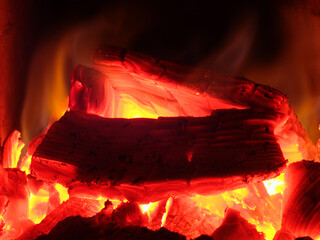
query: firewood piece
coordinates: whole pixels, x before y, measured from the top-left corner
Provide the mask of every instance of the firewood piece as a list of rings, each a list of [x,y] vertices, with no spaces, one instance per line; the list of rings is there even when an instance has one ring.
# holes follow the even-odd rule
[[[154,118],[160,116],[172,117],[173,116],[193,116],[197,117],[210,115],[211,111],[215,109],[246,108],[237,104],[228,103],[219,98],[202,93],[181,84],[178,84],[172,81],[158,82],[149,78],[137,78],[128,73],[121,70],[111,73],[113,74],[106,75],[94,69],[79,65],[74,68],[71,82],[72,84],[69,103],[70,109],[99,115],[105,117],[120,117],[132,118],[138,115],[144,117],[150,117]]]
[[[144,54],[116,47],[106,46],[102,46],[97,52],[93,60],[94,67],[102,73],[103,73],[115,82],[120,80],[122,76],[129,75],[138,81],[153,81],[158,85],[165,83],[174,83],[177,85],[183,85],[200,93],[205,93],[217,99],[226,101],[232,105],[236,105],[258,109],[270,110],[287,114],[290,109],[286,96],[273,88],[255,83],[247,79],[240,77],[234,77],[216,74],[211,71],[188,66],[184,66],[170,62],[162,61]]]
[[[239,110],[233,109],[214,111],[212,116],[195,118],[191,117],[185,117],[149,119],[108,119],[93,115],[74,111],[66,112],[63,117],[52,125],[44,139],[35,152],[32,159],[31,169],[39,179],[55,181],[69,186],[71,192],[85,186],[91,191],[105,194],[108,198],[117,198],[122,197],[141,202],[147,202],[159,200],[172,194],[179,195],[188,193],[211,194],[239,187],[252,180],[262,180],[276,176],[285,164],[283,156],[273,131],[279,116],[274,114],[257,113],[252,110]]]
[[[282,222],[282,228],[287,230],[297,237],[309,236],[315,239],[320,236],[320,163],[311,161],[300,161],[289,165],[286,175],[286,179],[287,187],[284,196],[284,204]]]

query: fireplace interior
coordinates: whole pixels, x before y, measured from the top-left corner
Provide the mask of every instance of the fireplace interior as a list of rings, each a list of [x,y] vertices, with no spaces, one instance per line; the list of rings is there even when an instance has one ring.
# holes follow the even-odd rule
[[[105,1],[5,1],[0,2],[0,84],[0,161],[0,239],[204,239],[225,240],[234,239],[271,240],[320,239],[320,166],[319,162],[320,84],[318,79],[320,71],[320,1],[308,1],[214,1],[207,3],[161,1],[157,2]]]

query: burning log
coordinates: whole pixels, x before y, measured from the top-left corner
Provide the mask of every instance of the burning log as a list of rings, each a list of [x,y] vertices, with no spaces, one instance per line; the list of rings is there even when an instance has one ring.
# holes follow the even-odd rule
[[[79,65],[74,69],[72,77],[72,88],[70,94],[70,109],[83,111],[106,117],[124,117],[122,101],[132,102],[157,116],[208,116],[212,110],[236,108],[240,109],[249,108],[288,114],[291,109],[285,96],[278,91],[269,87],[257,84],[244,78],[240,78],[216,75],[210,71],[195,68],[188,66],[183,66],[155,59],[146,55],[118,48],[110,47],[100,49],[93,62],[96,70]]]
[[[286,175],[287,188],[284,197],[284,204],[282,222],[282,228],[287,230],[297,237],[309,236],[313,238],[318,238],[320,235],[320,163],[311,161],[301,161],[289,165]]]
[[[155,118],[159,116],[188,116],[201,117],[210,115],[211,110],[236,108],[240,109],[249,108],[259,111],[282,113],[286,117],[276,130],[275,134],[279,136],[279,143],[286,158],[291,162],[298,161],[302,159],[317,159],[316,149],[298,119],[284,94],[270,87],[258,84],[244,78],[218,75],[211,71],[177,64],[160,60],[137,52],[115,47],[104,47],[99,49],[93,61],[95,69],[79,66],[74,69],[72,77],[72,87],[70,93],[70,109],[99,115],[105,117],[122,117],[131,118],[139,116]],[[292,151],[296,147],[296,152]]]
[[[178,195],[190,193],[211,194],[239,187],[253,180],[257,181],[276,176],[285,165],[285,161],[273,131],[279,118],[276,114],[263,112],[259,113],[252,110],[215,110],[211,116],[195,118],[191,117],[185,117],[149,119],[107,119],[94,115],[72,111],[68,112],[58,121],[53,124],[42,142],[34,153],[31,166],[32,171],[37,175],[38,179],[57,181],[69,187],[71,194],[79,189],[83,192],[91,191],[105,195],[110,198],[123,198],[140,202],[152,202],[172,195]],[[90,188],[84,191],[83,187]]]
[[[211,71],[188,66],[184,66],[170,62],[160,60],[141,53],[115,47],[106,46],[99,49],[93,59],[94,67],[99,71],[109,77],[115,87],[122,86],[123,82],[118,81],[126,79],[131,82],[140,83],[147,81],[160,86],[173,86],[173,88],[186,87],[195,91],[201,94],[205,94],[211,97],[229,104],[233,106],[244,107],[286,113],[286,114],[291,110],[286,97],[280,92],[272,88],[262,85],[257,84],[247,79],[215,74]]]

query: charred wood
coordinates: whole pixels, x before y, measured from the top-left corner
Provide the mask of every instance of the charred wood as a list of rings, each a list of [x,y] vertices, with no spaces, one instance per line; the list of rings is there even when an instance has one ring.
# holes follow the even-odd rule
[[[313,238],[318,238],[320,235],[320,163],[311,161],[301,161],[289,165],[286,175],[286,179],[287,187],[284,196],[284,204],[282,222],[282,228],[291,232],[294,236],[299,237],[309,236]]]
[[[79,191],[103,193],[110,198],[124,197],[130,200],[142,202],[156,201],[171,195],[176,195],[192,193],[211,194],[239,187],[253,180],[257,181],[276,176],[285,165],[285,160],[273,132],[278,116],[274,114],[257,113],[252,110],[234,110],[221,110],[213,112],[212,116],[199,118],[187,117],[148,119],[107,119],[94,115],[72,111],[68,112],[58,121],[54,123],[33,155],[31,167],[33,172],[39,179],[59,182],[70,187],[70,193]]]

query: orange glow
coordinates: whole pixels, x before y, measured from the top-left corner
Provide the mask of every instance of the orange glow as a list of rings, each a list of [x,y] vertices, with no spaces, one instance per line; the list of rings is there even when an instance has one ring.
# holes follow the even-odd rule
[[[28,155],[28,152],[23,158],[23,160],[21,166],[21,170],[25,172],[27,175],[30,174],[30,168],[29,168],[31,163],[32,155]]]
[[[139,205],[140,209],[141,209],[142,213],[146,213],[150,219],[151,213],[155,211],[159,204],[159,201],[156,202],[151,202],[148,204],[143,204]]]
[[[69,46],[71,40],[69,35],[66,35],[59,39],[51,39],[39,47],[31,62],[27,84],[28,82],[22,115],[21,124],[23,134],[22,137],[27,144],[37,134],[47,127],[50,121],[55,121],[59,119],[67,109],[68,103],[67,99],[68,93],[67,85],[68,81],[68,76],[66,75]]]
[[[56,183],[54,187],[55,187],[55,188],[58,192],[59,194],[60,204],[63,202],[68,200],[69,198],[68,189],[61,185],[62,184]]]
[[[149,204],[145,204],[139,205],[141,209],[141,210],[143,213],[147,212],[150,208],[152,204],[151,201]]]
[[[165,212],[162,217],[161,222],[161,227],[165,226],[166,221],[168,213],[172,203],[172,197],[170,197],[167,201],[165,209]]]
[[[145,108],[139,106],[139,103],[130,97],[131,96],[122,95],[120,96],[119,103],[119,107],[117,110],[117,117],[130,118],[142,118],[140,117],[147,118],[158,118],[158,114],[154,113],[149,109],[145,109]]]
[[[264,232],[266,240],[272,240],[277,230],[280,229],[281,223],[281,214],[280,212],[284,187],[275,187],[279,194],[269,194],[264,184],[260,184],[249,184],[248,187],[231,191],[227,191],[219,195],[207,196],[195,195],[191,198],[204,214],[211,216],[209,219],[213,225],[218,226],[220,225],[224,216],[225,209],[230,208],[234,209],[240,212],[243,217],[249,221],[249,223],[254,224],[259,232]],[[284,178],[282,173],[275,182],[277,182]]]
[[[6,226],[6,224],[4,219],[0,214],[0,231],[2,231]]]
[[[45,217],[47,213],[48,204],[49,196],[49,192],[43,189],[40,189],[38,193],[36,195],[32,194],[30,194],[29,201],[29,218],[36,224],[41,222]]]
[[[104,92],[107,97],[98,107],[91,106],[87,112],[105,117],[120,118],[157,118],[161,116],[209,116],[214,109],[242,108],[238,106],[230,104],[201,92],[168,82],[158,82],[154,80],[135,78],[129,75],[121,75],[114,78],[106,78],[104,84]],[[248,183],[247,187],[210,196],[195,195],[190,198],[199,213],[195,218],[197,222],[208,226],[203,232],[210,235],[221,223],[225,215],[225,209],[232,208],[240,212],[243,217],[256,226],[257,230],[264,233],[266,240],[272,240],[276,232],[281,226],[281,207],[284,189],[285,187],[283,173],[279,177],[259,183]],[[40,99],[44,100],[43,112],[34,114],[34,105],[39,101],[39,97],[33,94],[33,89],[38,85],[38,80],[29,81],[31,85],[28,88],[22,122],[23,134],[28,142],[31,137],[30,126],[35,118],[43,124],[43,128],[48,124],[50,117],[52,122],[60,118],[68,108],[67,90],[65,79],[65,64],[69,39],[67,37],[56,43],[52,43],[40,49],[32,64],[29,79],[46,79],[43,87],[45,90]],[[38,224],[48,215],[50,198],[54,191],[58,191],[59,197],[58,204],[62,204],[69,199],[68,189],[57,183],[52,183],[52,185],[41,188],[34,193],[30,193],[28,202],[29,206],[28,218]],[[18,167],[27,174],[30,174],[30,167],[32,153],[27,152],[19,165],[19,160],[24,143],[20,139],[19,131],[14,131],[9,137],[4,150],[4,166],[11,168]],[[160,211],[158,223],[154,224],[152,220],[159,206],[159,202],[152,202],[139,205],[141,211],[148,219],[148,228],[164,227],[168,224],[170,212],[174,200],[170,196],[165,205],[165,211]],[[299,161],[303,158],[298,140],[285,135],[285,140],[278,138],[285,157],[291,162]],[[103,209],[107,200],[111,201],[115,210],[123,201],[97,196],[87,197],[81,196],[80,197],[93,199],[98,201],[98,207],[99,211]],[[38,73],[39,64],[44,56],[53,59],[51,68]],[[0,223],[3,230],[10,230],[10,225],[5,222],[5,218],[0,215]],[[191,163],[193,153],[188,151],[187,158]],[[275,131],[277,136],[283,136],[283,134]],[[183,229],[179,229],[179,233],[184,234]],[[292,142],[285,142],[289,138]],[[79,88],[83,87],[80,82]]]
[[[284,176],[284,172],[277,177],[273,179],[267,180],[263,182],[266,189],[270,196],[279,193],[283,193],[283,192],[285,188]]]
[[[3,157],[3,167],[8,168],[17,168],[19,163],[19,160],[21,153],[22,150],[25,145],[20,139],[21,139],[21,134],[19,131],[15,130],[9,136],[6,140],[4,144]]]
[[[224,109],[237,108],[243,109],[244,107],[239,105],[224,101],[214,96],[189,88],[177,83],[173,83],[169,81],[159,81],[134,74],[129,74],[124,72],[112,73],[111,74],[103,72],[99,73],[94,70],[81,66],[77,66],[74,70],[72,77],[72,86],[70,92],[70,110],[79,110],[109,118],[134,118],[138,117],[147,118],[156,118],[160,116],[170,117],[185,116],[192,116],[196,117],[205,116],[209,116],[214,109]],[[99,80],[99,84],[93,85],[87,83],[83,76],[90,73]]]

